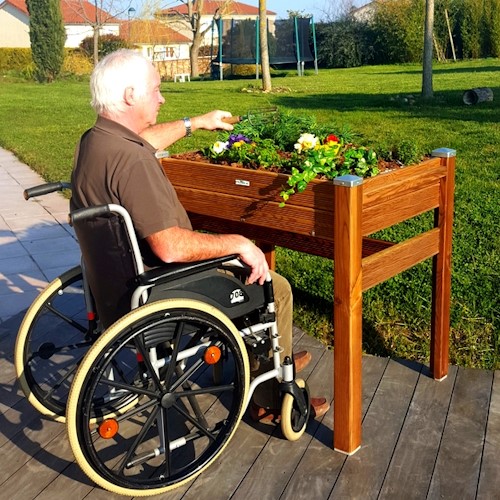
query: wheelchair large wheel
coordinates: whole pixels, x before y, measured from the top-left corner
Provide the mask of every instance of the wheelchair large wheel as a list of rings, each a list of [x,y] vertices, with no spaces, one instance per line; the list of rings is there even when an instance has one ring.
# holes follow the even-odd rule
[[[22,390],[32,405],[43,414],[57,421],[64,421],[67,400],[70,386],[79,363],[88,350],[96,335],[94,322],[87,319],[81,267],[76,266],[52,281],[38,296],[27,311],[18,332],[14,354],[16,373]]]
[[[233,435],[245,409],[249,383],[249,369],[245,346],[233,323],[219,310],[202,302],[186,299],[169,299],[147,304],[124,316],[103,333],[84,359],[75,377],[68,400],[67,427],[71,447],[78,463],[89,478],[105,489],[128,496],[144,496],[166,492],[196,477],[218,457]],[[114,390],[125,391],[140,398],[140,402],[132,409],[114,418],[93,419],[97,412],[96,407],[103,396]],[[223,360],[223,374],[214,381],[213,366]],[[110,374],[117,365],[126,377],[118,382]]]
[[[282,403],[281,420],[281,429],[285,438],[290,441],[296,441],[302,436],[305,431],[310,414],[310,400],[308,387],[304,380],[300,379],[294,380],[304,396],[306,404],[306,415],[302,414],[298,408],[295,399],[291,394],[287,393],[284,395]]]

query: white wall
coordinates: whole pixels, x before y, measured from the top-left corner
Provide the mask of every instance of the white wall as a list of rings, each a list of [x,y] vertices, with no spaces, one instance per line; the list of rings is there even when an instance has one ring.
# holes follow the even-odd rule
[[[0,11],[0,47],[8,47],[12,48],[25,47],[30,47],[29,30],[29,20],[28,16],[24,14],[9,4],[5,4],[4,6]]]
[[[92,26],[84,24],[79,24],[69,25],[65,25],[67,38],[66,40],[65,47],[71,48],[75,48],[79,47],[81,42],[86,38],[93,35],[93,30]],[[119,36],[119,25],[117,24],[103,26],[100,30],[100,35],[111,34]]]
[[[0,11],[0,47],[17,48],[30,48],[29,27],[29,17],[9,4],[5,4]],[[78,47],[83,39],[89,36],[93,36],[93,30],[90,25],[82,24],[69,24],[65,25],[66,37],[65,47],[72,48]],[[109,34],[119,35],[119,24],[110,24],[102,27],[100,30],[100,35]]]

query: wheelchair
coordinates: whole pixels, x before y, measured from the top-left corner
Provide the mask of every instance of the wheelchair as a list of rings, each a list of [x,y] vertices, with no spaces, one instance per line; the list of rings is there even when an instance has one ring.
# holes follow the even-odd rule
[[[102,329],[97,317],[94,301],[88,285],[82,265],[68,270],[47,285],[29,307],[23,319],[17,334],[14,353],[14,362],[18,381],[23,392],[28,400],[37,410],[48,418],[61,422],[65,421],[66,406],[70,387],[77,368],[89,348],[101,333]],[[71,185],[66,182],[53,182],[25,189],[24,196],[26,200],[58,191],[71,190]]]
[[[245,283],[250,271],[234,255],[188,264],[165,264],[145,271],[141,252],[129,214],[117,204],[79,210],[69,215],[82,251],[82,266],[70,275],[81,284],[79,296],[81,311],[90,310],[94,316],[85,329],[59,343],[50,340],[44,348],[19,348],[20,364],[24,363],[26,392],[33,391],[35,360],[46,358],[51,377],[34,398],[43,400],[42,407],[47,409],[49,400],[58,401],[51,410],[55,418],[65,418],[70,444],[78,464],[93,481],[105,489],[128,496],[144,496],[167,492],[195,478],[217,459],[233,436],[258,384],[274,378],[278,379],[282,398],[281,427],[285,439],[298,440],[305,430],[310,414],[309,392],[304,380],[295,379],[292,359],[287,357],[281,364],[271,276],[263,285]],[[60,277],[39,301],[26,324],[38,324],[36,311],[71,286],[69,276],[65,287]],[[266,360],[271,352],[273,368],[250,381],[249,355]],[[66,349],[70,352],[67,370],[58,371],[52,355],[64,358]],[[25,334],[24,346],[30,335]],[[81,347],[73,352],[72,345]],[[23,331],[33,331],[26,325]]]

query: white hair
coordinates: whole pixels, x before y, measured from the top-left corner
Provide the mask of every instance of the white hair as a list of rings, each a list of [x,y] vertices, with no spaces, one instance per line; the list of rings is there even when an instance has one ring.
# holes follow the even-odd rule
[[[139,97],[145,94],[149,75],[147,69],[151,62],[140,54],[130,49],[121,49],[107,55],[95,66],[90,79],[91,101],[91,105],[97,114],[105,114],[116,115],[126,110],[124,98],[125,89],[130,87],[134,88],[135,95]]]

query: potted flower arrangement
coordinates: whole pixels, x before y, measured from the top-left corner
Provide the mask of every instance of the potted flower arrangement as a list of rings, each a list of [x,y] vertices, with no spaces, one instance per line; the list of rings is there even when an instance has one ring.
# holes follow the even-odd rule
[[[351,132],[345,127],[335,134],[331,125],[318,125],[313,117],[297,117],[290,113],[276,111],[270,115],[263,114],[257,115],[247,122],[239,122],[231,133],[224,132],[220,134],[215,143],[202,150],[203,155],[215,164],[240,165],[247,168],[272,170],[289,174],[286,184],[280,194],[283,200],[281,207],[295,192],[303,192],[311,180],[320,178],[332,180],[337,177],[349,174],[357,175],[361,177],[373,177],[379,173],[378,160],[375,150],[353,144]]]

